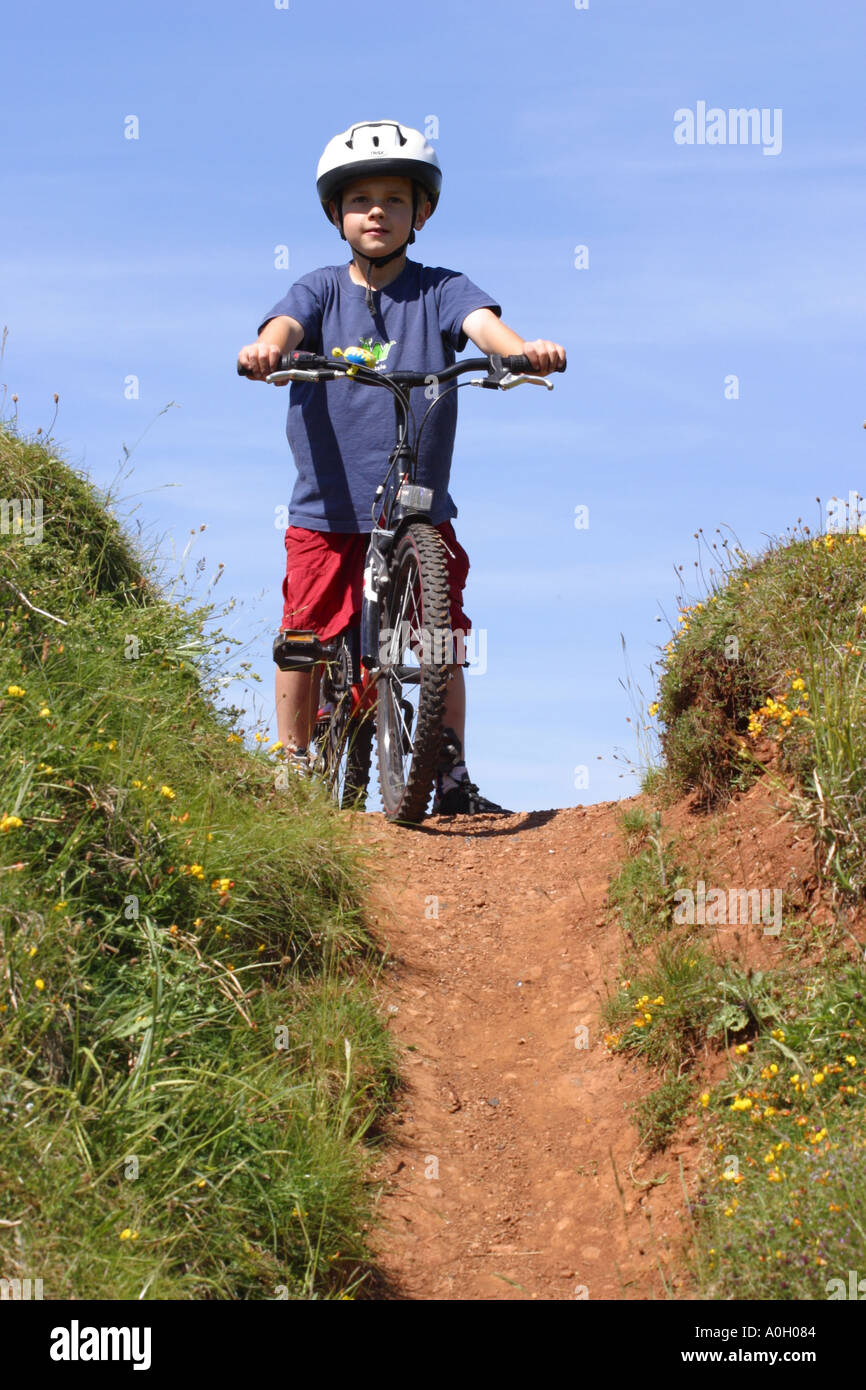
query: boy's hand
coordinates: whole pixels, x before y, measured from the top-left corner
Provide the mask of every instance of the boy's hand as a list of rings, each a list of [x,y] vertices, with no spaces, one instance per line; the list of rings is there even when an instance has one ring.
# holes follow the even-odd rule
[[[276,344],[264,342],[256,342],[242,348],[238,355],[238,363],[247,369],[248,376],[252,379],[264,380],[270,372],[277,370],[283,350]],[[286,385],[286,382],[281,382],[277,385]]]
[[[554,342],[539,339],[524,342],[520,350],[524,355],[528,357],[535,371],[541,375],[545,375],[564,367],[566,363],[566,352],[563,346]]]

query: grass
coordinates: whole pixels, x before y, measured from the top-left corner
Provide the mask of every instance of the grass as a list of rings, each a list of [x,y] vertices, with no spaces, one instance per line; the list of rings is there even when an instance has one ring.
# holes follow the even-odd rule
[[[605,1011],[608,1049],[642,1058],[661,1079],[634,1108],[641,1147],[648,1153],[663,1149],[690,1112],[702,1116],[706,1154],[698,1195],[689,1204],[691,1238],[688,1258],[698,1297],[709,1299],[807,1300],[828,1297],[828,1281],[866,1267],[866,983],[860,963],[851,963],[838,943],[818,965],[805,959],[777,971],[743,971],[732,962],[715,959],[698,939],[681,936],[660,940],[609,998]],[[721,1082],[697,1095],[696,1069],[712,1050],[729,1049],[735,1063]]]
[[[675,903],[675,895],[683,880],[680,867],[675,860],[671,843],[665,840],[659,811],[648,815],[637,807],[624,810],[620,825],[629,852],[619,872],[611,881],[608,891],[608,905],[635,946],[644,946],[659,933],[669,929]]]
[[[607,1036],[608,1046],[640,1056],[650,1065],[676,1077],[694,1060],[705,1039],[710,1023],[717,1011],[715,964],[704,949],[694,941],[664,942],[634,978],[627,978],[606,1003],[605,1018],[612,1031]]]
[[[676,845],[664,842],[657,813],[627,807],[621,821],[628,857],[610,885],[609,901],[625,927],[628,945],[621,980],[606,1004],[607,1047],[645,1060],[659,1082],[634,1108],[641,1145],[648,1152],[665,1147],[690,1110],[702,1119],[706,1150],[698,1193],[689,1204],[691,1270],[698,1298],[796,1301],[824,1299],[866,1268],[866,996],[861,944],[852,958],[850,901],[862,896],[866,876],[866,714],[861,643],[866,613],[866,538],[858,534],[812,538],[803,530],[751,560],[740,551],[715,579],[709,597],[681,611],[680,633],[668,646],[657,703],[667,767],[652,783],[657,802],[674,793],[697,793],[697,803],[711,809],[770,767],[783,801],[791,800],[778,768],[794,786],[794,804],[824,848],[824,871],[843,903],[835,922],[786,921],[779,968],[750,971],[708,949],[701,930],[671,923],[667,894],[676,873]],[[699,1065],[723,1048],[732,1062],[723,1080],[697,1094]]]
[[[704,1097],[712,1162],[704,1188],[692,1206],[694,1230],[693,1264],[703,1297],[717,1299],[810,1300],[827,1298],[830,1278],[848,1279],[848,1269],[863,1270],[866,1259],[866,1064],[866,996],[861,968],[832,966],[825,974],[787,981],[780,1025],[762,1030],[748,1046],[732,1075]]]
[[[866,889],[866,687],[862,646],[866,616],[866,529],[815,536],[799,525],[755,558],[724,542],[705,543],[713,559],[702,600],[681,607],[678,629],[664,649],[657,705],[667,778],[678,793],[693,792],[709,807],[749,784],[767,760],[767,748],[778,753],[783,769],[796,775],[799,788],[797,806],[824,846],[824,868],[841,892],[861,897]]]
[[[344,1298],[363,1293],[368,1270],[370,1143],[396,1077],[390,1041],[372,1001],[377,960],[365,931],[361,898],[364,864],[342,819],[314,785],[284,779],[271,752],[246,750],[236,724],[242,711],[219,709],[213,701],[233,644],[214,626],[211,607],[173,601],[97,490],[40,442],[0,429],[0,496],[43,500],[44,540],[34,545],[14,522],[0,533],[0,768],[3,774],[0,807],[0,1192],[7,1225],[0,1227],[0,1267],[5,1277],[40,1277],[51,1298]]]
[[[692,1107],[693,1085],[689,1076],[667,1078],[658,1087],[634,1106],[641,1147],[649,1154],[663,1149]]]

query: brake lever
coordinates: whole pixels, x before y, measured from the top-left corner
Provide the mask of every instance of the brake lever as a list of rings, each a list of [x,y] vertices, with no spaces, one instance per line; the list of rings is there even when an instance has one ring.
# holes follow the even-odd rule
[[[499,380],[498,385],[500,389],[507,390],[524,383],[541,385],[550,390],[554,390],[554,385],[546,377],[523,374],[513,374],[507,371],[504,376]]]
[[[345,373],[328,373],[326,369],[311,369],[291,368],[270,373],[264,379],[267,383],[276,384],[291,381],[310,381],[317,382],[323,380],[333,379],[338,375],[345,375]]]
[[[500,371],[500,373],[491,372],[485,377],[472,379],[468,384],[488,389],[500,389],[507,390],[524,383],[537,384],[544,386],[550,390],[554,389],[553,384],[544,377],[525,374],[514,374],[508,371]]]

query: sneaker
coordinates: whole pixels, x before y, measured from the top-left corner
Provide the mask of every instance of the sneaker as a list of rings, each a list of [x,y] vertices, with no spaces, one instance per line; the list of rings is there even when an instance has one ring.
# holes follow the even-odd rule
[[[448,727],[443,730],[442,755],[437,770],[432,815],[481,814],[514,814],[480,795],[477,785],[470,781],[463,756],[461,742],[453,729]]]
[[[288,750],[285,754],[283,760],[290,773],[305,779],[312,778],[312,767],[309,750],[305,748]]]
[[[471,782],[467,775],[447,790],[441,793],[437,790],[430,815],[514,814],[480,795],[477,785]]]

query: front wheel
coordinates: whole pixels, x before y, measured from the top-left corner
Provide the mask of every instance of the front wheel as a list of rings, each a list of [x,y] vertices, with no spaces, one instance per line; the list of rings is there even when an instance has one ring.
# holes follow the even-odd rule
[[[377,740],[380,788],[387,820],[415,823],[424,818],[440,754],[445,695],[452,652],[447,554],[441,535],[427,522],[412,522],[397,542],[389,564],[390,582],[385,592],[380,630],[380,669],[378,676]]]

